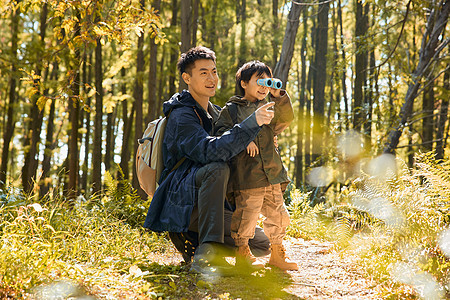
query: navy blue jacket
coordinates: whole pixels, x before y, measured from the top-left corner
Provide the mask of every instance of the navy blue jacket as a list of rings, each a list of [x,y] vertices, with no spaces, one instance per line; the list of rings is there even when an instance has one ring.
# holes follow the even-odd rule
[[[242,122],[220,136],[213,136],[214,130],[213,125],[218,115],[220,108],[208,102],[208,113],[194,99],[189,92],[185,90],[180,94],[176,94],[163,104],[163,111],[166,117],[171,110],[167,123],[163,143],[163,151],[164,167],[158,187],[151,202],[147,215],[144,226],[154,231],[187,232],[190,219],[196,200],[195,174],[200,167],[212,162],[226,162],[245,149],[250,142],[255,139],[261,128],[257,123],[254,113]],[[177,162],[186,156],[185,161],[174,171],[170,172]]]

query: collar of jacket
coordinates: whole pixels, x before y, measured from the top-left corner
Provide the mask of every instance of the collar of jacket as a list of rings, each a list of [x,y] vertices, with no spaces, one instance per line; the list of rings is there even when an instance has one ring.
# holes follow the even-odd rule
[[[267,100],[266,99],[260,100],[253,102],[251,102],[245,99],[242,98],[244,97],[237,95],[233,96],[226,102],[228,103],[232,103],[243,106],[248,106],[248,107],[252,106],[256,106],[257,107],[267,102]]]

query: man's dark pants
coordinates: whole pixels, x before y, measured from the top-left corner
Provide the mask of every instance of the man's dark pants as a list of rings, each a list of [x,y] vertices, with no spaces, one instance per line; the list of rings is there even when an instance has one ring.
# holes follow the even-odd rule
[[[230,249],[234,249],[234,241],[231,237],[230,227],[232,211],[224,208],[224,201],[230,172],[227,163],[214,162],[206,165],[199,169],[196,174],[195,181],[198,193],[197,197],[197,201],[192,214],[188,233],[169,233],[170,238],[178,250],[182,253],[185,260],[189,262],[196,247],[201,244],[207,242],[225,243]],[[269,240],[260,227],[255,230],[255,237],[249,241],[249,245],[255,256],[260,256],[269,254]]]

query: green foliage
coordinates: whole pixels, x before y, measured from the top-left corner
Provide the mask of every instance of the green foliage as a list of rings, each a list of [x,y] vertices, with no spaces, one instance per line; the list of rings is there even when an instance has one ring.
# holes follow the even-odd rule
[[[77,201],[74,206],[68,206],[64,199],[57,199],[47,203],[34,203],[28,198],[23,205],[3,205],[0,210],[0,232],[1,236],[0,253],[0,291],[6,290],[11,297],[20,298],[31,292],[30,288],[60,280],[66,280],[85,286],[89,293],[106,292],[119,298],[120,293],[129,293],[133,295],[150,295],[154,288],[137,273],[133,271],[133,265],[151,265],[149,253],[169,248],[168,242],[164,237],[146,232],[141,228],[132,228],[127,223],[112,216],[110,212],[88,202]]]
[[[130,182],[125,179],[121,169],[119,168],[120,179],[114,179],[109,172],[105,172],[105,183],[107,187],[107,191],[106,196],[102,198],[101,203],[103,209],[119,220],[123,220],[133,227],[138,227],[143,225],[151,200],[151,198],[145,201],[137,194],[137,190],[133,188]]]
[[[338,202],[329,201],[312,207],[308,204],[309,195],[293,191],[291,196],[293,200],[289,206],[292,218],[289,234],[297,236],[320,238],[336,242],[336,247],[342,250],[342,255],[353,256],[367,274],[393,287],[399,288],[399,284],[406,285],[402,295],[412,294],[428,299],[436,299],[445,295],[450,268],[450,262],[448,248],[448,238],[445,234],[449,224],[450,166],[449,161],[435,161],[432,153],[416,155],[416,169],[410,169],[404,164],[398,174],[385,174],[386,176],[368,176],[363,174],[348,187],[340,193]]]

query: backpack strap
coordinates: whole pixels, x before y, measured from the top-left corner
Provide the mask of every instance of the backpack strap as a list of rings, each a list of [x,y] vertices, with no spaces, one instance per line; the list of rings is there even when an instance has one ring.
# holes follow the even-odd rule
[[[238,124],[238,116],[237,104],[233,103],[227,103],[228,111],[229,109],[230,116],[234,124]]]

